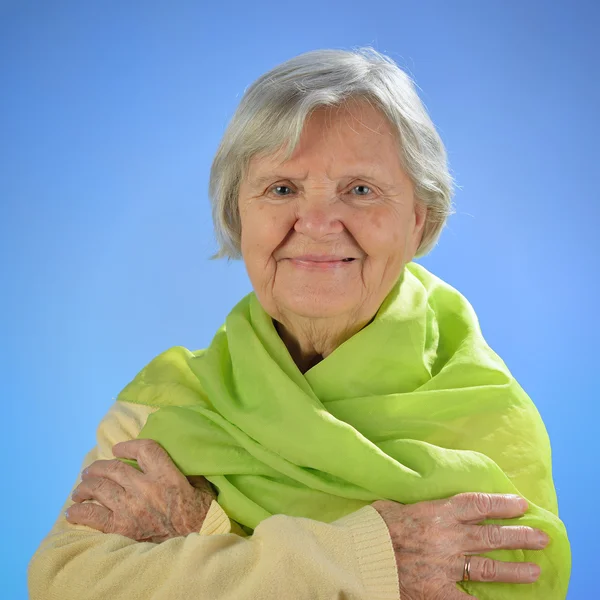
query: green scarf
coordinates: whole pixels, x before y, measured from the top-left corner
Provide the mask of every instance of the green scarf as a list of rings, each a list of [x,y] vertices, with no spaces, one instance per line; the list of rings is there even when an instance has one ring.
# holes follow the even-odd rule
[[[504,525],[521,524],[546,530],[552,541],[544,551],[503,550],[485,554],[498,560],[537,562],[543,573],[536,584],[461,583],[462,588],[481,599],[565,599],[570,570],[570,549],[565,529],[559,517],[552,477],[549,439],[538,411],[502,361],[485,342],[472,306],[459,292],[416,263],[409,263],[381,306],[373,321],[303,375],[297,368],[268,315],[252,292],[235,306],[207,349],[193,352],[174,346],[151,361],[119,395],[118,400],[162,407],[150,415],[138,437],[157,440],[184,475],[204,475],[219,491],[218,501],[230,517],[251,531],[264,519],[277,513],[331,522],[381,498],[409,504],[448,497],[461,492],[515,493],[525,497],[531,506],[527,514],[517,519],[489,521]]]

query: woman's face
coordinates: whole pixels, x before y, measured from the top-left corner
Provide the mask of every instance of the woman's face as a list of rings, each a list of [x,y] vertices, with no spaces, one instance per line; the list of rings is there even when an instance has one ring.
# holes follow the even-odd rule
[[[373,316],[399,276],[403,266],[413,258],[420,241],[427,209],[415,201],[413,184],[402,167],[393,130],[381,113],[364,100],[335,109],[319,108],[306,121],[299,144],[288,161],[282,162],[279,152],[266,156],[255,156],[240,187],[239,204],[242,231],[241,248],[244,261],[255,292],[264,309],[275,319],[283,321],[296,317],[368,320]]]

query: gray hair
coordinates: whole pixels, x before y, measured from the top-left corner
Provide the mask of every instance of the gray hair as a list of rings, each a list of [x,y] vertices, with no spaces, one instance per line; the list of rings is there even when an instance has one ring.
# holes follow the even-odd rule
[[[253,155],[278,151],[287,144],[284,160],[289,159],[299,141],[305,120],[317,107],[340,106],[349,100],[364,99],[374,104],[386,116],[397,133],[402,164],[414,184],[416,199],[428,207],[422,239],[415,256],[424,256],[435,246],[448,217],[452,214],[453,179],[449,172],[445,147],[416,91],[414,81],[393,60],[370,47],[364,47],[352,51],[328,49],[306,52],[279,65],[261,76],[247,88],[222,138],[211,167],[209,189],[214,224],[219,250],[212,258],[241,258],[241,224],[238,207],[240,185]]]

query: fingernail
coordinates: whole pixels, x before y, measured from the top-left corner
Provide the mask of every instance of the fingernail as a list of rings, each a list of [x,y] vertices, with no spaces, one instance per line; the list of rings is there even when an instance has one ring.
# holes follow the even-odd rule
[[[529,565],[529,573],[530,577],[533,581],[537,580],[541,572],[540,566],[536,565]]]
[[[549,538],[546,534],[542,533],[541,532],[538,536],[538,544],[540,548],[545,548],[549,542]]]
[[[524,512],[528,509],[528,504],[527,500],[520,496],[516,494],[507,494],[508,497],[517,501],[518,501],[519,508]]]
[[[67,510],[63,512],[65,513],[64,514],[65,518],[69,517],[68,516],[68,510]]]
[[[82,474],[87,475],[87,474],[89,470],[89,468],[85,468],[82,473]]]
[[[519,497],[519,506],[522,511],[525,512],[528,510],[529,506],[527,500],[521,497]]]

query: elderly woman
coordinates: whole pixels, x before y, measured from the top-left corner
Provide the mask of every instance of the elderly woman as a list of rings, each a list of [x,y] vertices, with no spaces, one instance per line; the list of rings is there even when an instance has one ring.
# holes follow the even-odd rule
[[[565,529],[558,517],[548,437],[536,407],[483,338],[473,308],[461,294],[412,260],[432,250],[451,211],[452,187],[444,147],[408,76],[390,59],[368,48],[356,51],[322,50],[297,56],[259,78],[245,94],[223,137],[211,170],[210,191],[220,256],[243,257],[254,290],[235,306],[207,349],[192,352],[177,346],[156,357],[125,388],[98,427],[98,445],[85,457],[82,477],[60,517],[29,563],[31,600],[336,599],[565,599],[570,569],[570,550]]]

